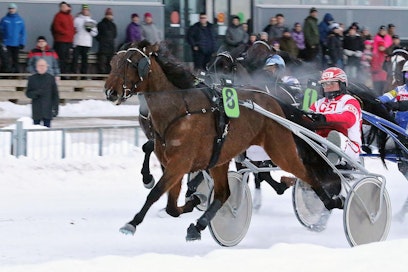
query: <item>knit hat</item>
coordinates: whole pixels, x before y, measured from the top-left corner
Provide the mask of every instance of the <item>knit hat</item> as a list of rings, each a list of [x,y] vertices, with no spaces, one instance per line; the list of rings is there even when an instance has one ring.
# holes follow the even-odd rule
[[[37,41],[42,40],[47,41],[45,37],[46,36],[39,36],[37,39]]]
[[[381,25],[379,28],[379,30],[386,30],[386,29],[385,25]]]
[[[133,13],[131,16],[132,20],[134,17],[139,17],[137,13]]]
[[[89,5],[87,4],[83,4],[82,7],[82,9],[89,9]]]
[[[310,13],[319,11],[314,7],[312,7],[309,12]]]
[[[105,12],[105,15],[113,15],[113,12],[111,8],[107,8]]]
[[[146,12],[144,15],[144,17],[152,17],[152,14],[150,12]]]
[[[379,41],[378,42],[378,46],[385,46],[385,42],[381,40]]]
[[[373,40],[365,40],[364,43],[366,45],[372,45],[373,44]]]
[[[8,5],[8,9],[17,9],[17,5],[15,3],[11,3]]]
[[[394,34],[393,36],[392,34],[392,39],[400,39],[399,35]]]

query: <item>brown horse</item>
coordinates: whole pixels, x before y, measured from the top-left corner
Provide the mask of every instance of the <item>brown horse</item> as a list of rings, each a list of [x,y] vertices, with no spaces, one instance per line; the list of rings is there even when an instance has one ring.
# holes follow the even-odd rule
[[[198,204],[195,199],[189,200],[181,207],[177,207],[177,198],[180,192],[181,179],[185,173],[208,169],[214,180],[214,199],[208,208],[195,224],[191,224],[187,232],[186,240],[196,240],[201,238],[201,230],[205,229],[213,217],[230,195],[227,177],[229,161],[252,145],[262,146],[275,164],[285,171],[293,173],[297,177],[310,184],[328,209],[343,208],[343,202],[338,196],[341,186],[339,179],[321,157],[313,152],[311,147],[293,135],[291,131],[276,122],[245,107],[241,108],[240,118],[227,118],[220,135],[219,123],[224,112],[217,96],[211,88],[192,88],[185,90],[178,85],[191,85],[188,80],[192,78],[191,73],[162,55],[159,45],[147,45],[140,43],[137,48],[128,51],[121,61],[112,60],[112,71],[105,84],[107,98],[118,105],[133,93],[141,93],[149,108],[155,136],[155,153],[164,167],[164,174],[150,192],[141,210],[120,231],[134,234],[137,225],[141,223],[149,209],[165,192],[169,192],[167,212],[174,216],[190,211]],[[290,107],[282,108],[276,100],[264,92],[237,88],[239,100],[253,101],[270,112],[283,117]],[[216,144],[220,141],[224,142],[221,146]],[[216,154],[216,160],[212,160]]]

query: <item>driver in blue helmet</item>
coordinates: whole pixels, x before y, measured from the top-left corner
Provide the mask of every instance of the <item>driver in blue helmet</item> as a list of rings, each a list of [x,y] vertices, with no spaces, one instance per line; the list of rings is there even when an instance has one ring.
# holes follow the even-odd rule
[[[404,85],[398,86],[392,90],[378,97],[378,99],[392,110],[395,111],[395,119],[399,126],[405,129],[408,129],[408,72],[407,74],[408,68],[408,61],[404,63],[402,70],[403,75]]]
[[[278,75],[283,76],[286,66],[285,62],[282,57],[276,54],[271,56],[266,60],[266,61],[265,65],[263,69],[273,75],[280,76]]]

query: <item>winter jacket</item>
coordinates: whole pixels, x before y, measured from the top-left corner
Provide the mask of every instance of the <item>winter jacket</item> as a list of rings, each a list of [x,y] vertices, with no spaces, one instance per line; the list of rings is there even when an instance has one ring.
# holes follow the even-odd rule
[[[346,34],[343,40],[343,44],[344,54],[347,58],[347,64],[350,65],[356,66],[360,66],[360,61],[362,54],[363,49],[364,51],[364,44],[362,38],[359,34],[354,35]]]
[[[340,61],[341,62],[343,58],[343,50],[342,43],[343,45],[342,36],[339,35],[335,33],[332,32],[328,34],[327,41],[327,54],[330,58],[331,62],[331,65],[336,66],[339,62]]]
[[[319,45],[319,36],[318,19],[312,16],[309,16],[305,19],[303,27],[303,31],[305,42],[305,46],[308,46],[309,48],[314,47]]]
[[[151,44],[158,43],[163,40],[163,37],[161,32],[154,23],[146,24],[148,23],[143,22],[142,25],[142,39],[145,39],[151,43]]]
[[[384,43],[385,48],[386,48],[392,45],[392,37],[390,35],[386,34],[385,36],[382,36],[378,34],[374,37],[373,48],[373,53],[378,52],[378,49],[380,41],[383,41]]]
[[[73,43],[74,47],[77,46],[92,47],[92,45],[93,37],[97,36],[98,32],[97,25],[96,21],[90,18],[90,16],[84,16],[83,14],[79,14],[74,20],[74,25],[76,33],[75,33],[74,37],[74,41]],[[89,32],[86,30],[85,25],[87,23],[92,24],[94,25]]]
[[[10,46],[17,47],[21,45],[25,46],[26,42],[26,30],[24,21],[17,12],[13,14],[9,13],[1,19],[0,25],[1,31],[3,35],[3,44],[6,46]]]
[[[33,120],[49,119],[51,120],[53,116],[53,111],[58,112],[59,99],[58,88],[55,79],[55,77],[47,73],[43,74],[38,74],[38,73],[29,77],[28,79],[26,95],[28,98],[32,99],[32,116]]]
[[[388,92],[377,98],[383,103],[395,102],[400,101],[408,101],[408,87],[405,83],[404,85],[398,86],[395,89]],[[407,129],[408,127],[408,111],[405,111],[400,109],[400,110],[395,113],[395,119],[399,126],[400,125],[402,128]]]
[[[126,38],[125,42],[127,43],[132,42],[138,42],[142,40],[142,29],[141,25],[133,22],[132,22],[127,26],[126,33]]]
[[[330,32],[329,26],[330,24],[330,22],[334,21],[332,14],[328,13],[327,12],[324,16],[323,20],[319,23],[318,28],[319,32],[319,36],[320,44],[324,47],[328,46],[327,45],[327,38]]]
[[[36,63],[39,59],[43,59],[47,62],[48,66],[48,68],[47,73],[48,73],[54,76],[59,76],[60,74],[60,70],[58,62],[58,54],[47,45],[44,51],[37,47],[31,50],[28,55],[28,60],[27,71],[30,73],[36,73]]]
[[[380,81],[386,81],[387,77],[387,74],[385,70],[383,70],[383,64],[386,56],[385,51],[379,52],[381,51],[376,51],[378,52],[373,52],[372,60],[371,62],[371,66],[372,80],[377,82]]]
[[[99,48],[98,53],[102,53],[113,54],[115,50],[115,39],[117,36],[117,29],[116,25],[113,21],[106,18],[105,18],[100,21],[97,26],[98,30],[98,34],[95,39],[99,42]]]
[[[304,32],[302,31],[294,31],[294,29],[291,33],[291,35],[296,44],[297,48],[301,50],[305,49],[305,41]]]
[[[281,24],[280,25],[276,24],[271,26],[268,33],[268,37],[269,41],[271,41],[279,39],[281,37],[284,30],[288,30],[290,29],[287,25]]]
[[[213,24],[209,23],[208,22],[206,26],[202,26],[199,22],[197,22],[189,28],[187,35],[187,41],[191,47],[198,46],[200,51],[205,54],[211,54],[215,52],[216,50],[216,35],[214,29]]]
[[[227,46],[227,50],[229,51],[234,48],[240,45],[240,44],[247,43],[248,41],[248,36],[247,34],[240,25],[232,25],[227,28],[225,38],[225,43]]]
[[[279,40],[280,45],[280,49],[287,52],[290,56],[292,58],[297,58],[299,51],[298,47],[297,47],[296,43],[292,37],[281,37]]]
[[[55,42],[72,43],[74,38],[75,31],[74,24],[74,20],[72,16],[69,12],[65,13],[60,11],[54,17],[53,22],[51,26],[51,31]]]

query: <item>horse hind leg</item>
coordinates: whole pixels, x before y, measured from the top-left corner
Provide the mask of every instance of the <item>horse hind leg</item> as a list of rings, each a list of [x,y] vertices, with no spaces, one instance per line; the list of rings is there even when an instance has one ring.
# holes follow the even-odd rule
[[[289,188],[286,183],[280,182],[278,182],[272,178],[271,174],[268,172],[260,172],[259,175],[260,179],[265,181],[275,190],[278,195],[281,195]]]
[[[154,141],[152,140],[148,140],[142,147],[142,149],[145,154],[145,155],[142,167],[141,173],[143,177],[143,183],[145,188],[150,189],[154,186],[155,181],[153,176],[151,175],[150,168],[150,157],[152,153],[154,150]]]

